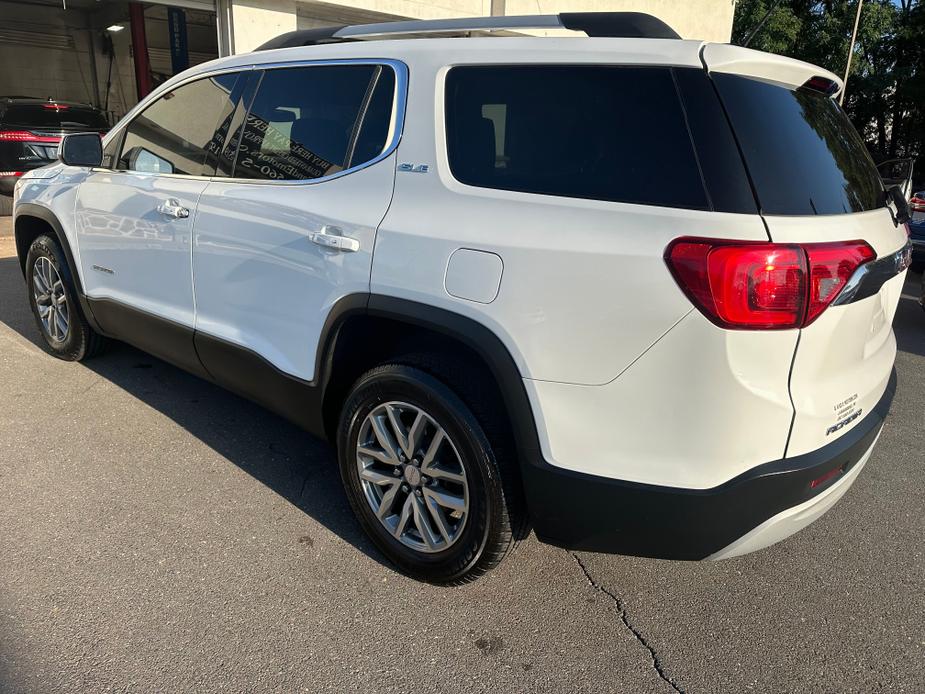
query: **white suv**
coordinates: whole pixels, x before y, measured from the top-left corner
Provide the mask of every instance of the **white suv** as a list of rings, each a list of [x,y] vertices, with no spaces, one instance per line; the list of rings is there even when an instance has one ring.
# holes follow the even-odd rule
[[[100,142],[97,135],[68,135],[58,164],[26,174],[16,187],[15,234],[33,312],[52,354],[78,361],[97,353],[107,337],[123,340],[269,407],[335,444],[346,493],[366,533],[404,572],[439,583],[465,581],[493,567],[531,526],[542,540],[571,548],[680,559],[726,558],[767,546],[813,521],[847,491],[869,457],[891,400],[895,341],[891,327],[909,255],[903,211],[892,208],[864,145],[833,98],[842,87],[838,77],[809,64],[728,45],[683,40],[654,17],[620,13],[416,22],[289,33],[257,51],[202,64],[168,81],[136,107]],[[590,37],[445,37],[445,33],[527,28],[582,28]]]

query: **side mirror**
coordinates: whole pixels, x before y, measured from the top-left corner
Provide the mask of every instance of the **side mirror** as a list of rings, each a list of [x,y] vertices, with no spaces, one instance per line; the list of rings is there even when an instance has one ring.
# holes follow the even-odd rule
[[[102,141],[99,133],[76,133],[64,136],[59,147],[59,159],[65,164],[70,166],[91,167],[101,167],[103,155]]]

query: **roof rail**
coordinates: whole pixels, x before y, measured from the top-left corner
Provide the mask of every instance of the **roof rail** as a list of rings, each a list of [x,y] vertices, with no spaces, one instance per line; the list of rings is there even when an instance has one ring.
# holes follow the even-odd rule
[[[663,21],[651,15],[635,12],[575,12],[552,15],[499,16],[433,20],[414,20],[344,26],[336,26],[294,31],[283,34],[259,46],[256,50],[263,50],[344,42],[366,38],[374,38],[408,34],[419,34],[506,31],[530,29],[567,29],[584,32],[591,37],[648,38],[679,39],[679,35]]]

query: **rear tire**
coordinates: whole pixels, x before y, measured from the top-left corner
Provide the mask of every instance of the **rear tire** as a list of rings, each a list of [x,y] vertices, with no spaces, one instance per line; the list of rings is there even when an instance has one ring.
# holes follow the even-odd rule
[[[471,581],[497,565],[514,546],[511,512],[498,461],[481,426],[466,404],[440,380],[410,365],[388,364],[370,370],[358,380],[343,405],[337,437],[339,466],[347,495],[358,521],[375,544],[401,571],[417,579],[440,584],[458,584]]]
[[[100,353],[105,348],[106,339],[94,331],[86,319],[80,305],[71,270],[56,239],[48,235],[41,235],[30,246],[26,260],[26,280],[31,309],[48,351],[55,356],[66,361],[81,361]]]

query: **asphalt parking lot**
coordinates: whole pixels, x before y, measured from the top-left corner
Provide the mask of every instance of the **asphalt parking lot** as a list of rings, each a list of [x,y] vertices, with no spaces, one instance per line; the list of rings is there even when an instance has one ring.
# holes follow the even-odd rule
[[[915,301],[919,277],[910,277],[896,318],[898,392],[880,443],[857,483],[830,513],[794,538],[757,554],[717,563],[679,563],[569,552],[528,540],[497,571],[463,588],[447,589],[418,584],[395,573],[364,538],[349,512],[329,449],[282,420],[233,395],[124,345],[85,365],[60,362],[42,352],[15,257],[0,257],[0,692],[192,691],[425,692],[922,692],[925,682],[925,315]],[[11,255],[8,218],[0,221],[0,256]]]

